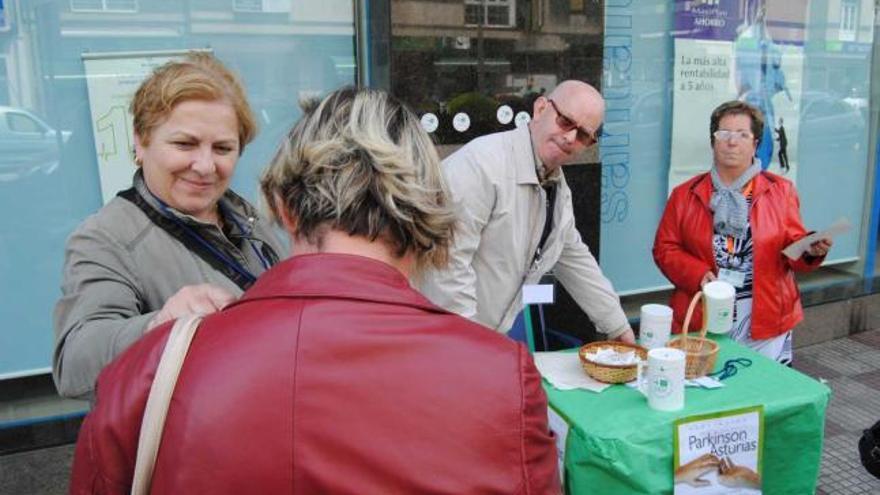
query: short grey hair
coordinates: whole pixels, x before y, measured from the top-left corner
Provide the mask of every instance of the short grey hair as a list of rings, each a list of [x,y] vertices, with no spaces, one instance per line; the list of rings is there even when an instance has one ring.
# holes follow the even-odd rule
[[[446,265],[455,223],[441,171],[439,158],[430,138],[422,128],[417,117],[397,99],[380,90],[343,88],[320,100],[301,101],[304,114],[290,132],[261,178],[262,193],[275,220],[280,221],[279,208],[286,208],[288,214],[296,219],[296,235],[320,246],[323,235],[329,228],[389,243],[398,258],[411,251],[415,255],[417,272],[429,265],[440,269]]]

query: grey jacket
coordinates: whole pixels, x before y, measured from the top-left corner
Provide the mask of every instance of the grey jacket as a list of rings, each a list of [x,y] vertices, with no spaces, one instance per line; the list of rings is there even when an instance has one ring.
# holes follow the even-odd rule
[[[630,328],[616,293],[576,229],[570,190],[563,175],[558,185],[552,230],[544,246],[540,259],[532,262],[541,237],[546,215],[545,190],[539,185],[529,131],[526,126],[514,130],[487,135],[474,140],[443,161],[444,173],[454,201],[459,222],[448,270],[427,272],[421,286],[423,293],[436,304],[502,332],[509,330],[518,312],[522,310],[522,285],[538,282],[543,274],[551,270],[600,331],[613,338]]]
[[[53,360],[53,376],[60,395],[88,399],[93,391],[95,381],[101,369],[142,335],[151,319],[163,306],[166,300],[184,286],[205,283],[215,284],[237,295],[243,292],[239,286],[153,222],[137,205],[117,196],[96,213],[85,220],[70,236],[66,247],[61,299],[56,304],[54,315],[55,344]],[[229,190],[220,200],[225,212],[235,215],[242,229],[230,222],[229,239],[220,229],[173,210],[169,211],[225,255],[234,259],[255,276],[265,271],[264,264],[272,264],[285,254],[270,225],[260,217],[252,206]],[[140,171],[134,177],[135,190],[152,207],[158,209],[158,203],[145,187]]]

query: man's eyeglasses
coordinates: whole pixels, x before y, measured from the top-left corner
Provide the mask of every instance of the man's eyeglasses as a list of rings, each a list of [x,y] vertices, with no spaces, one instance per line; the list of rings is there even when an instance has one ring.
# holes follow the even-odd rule
[[[713,134],[716,140],[726,141],[729,140],[750,140],[753,136],[750,132],[746,131],[716,130]]]
[[[575,121],[562,113],[560,111],[553,100],[548,98],[547,100],[555,111],[556,115],[556,125],[565,132],[569,132],[574,129],[577,129],[576,139],[587,147],[597,142],[602,133],[602,128],[601,124],[596,131],[592,132],[584,128],[577,126]]]

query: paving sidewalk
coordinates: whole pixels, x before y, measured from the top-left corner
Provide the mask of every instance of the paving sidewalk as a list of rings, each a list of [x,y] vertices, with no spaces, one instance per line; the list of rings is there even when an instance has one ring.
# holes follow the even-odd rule
[[[860,462],[857,444],[863,430],[880,419],[880,329],[795,350],[794,368],[817,379],[825,380],[827,385],[832,389],[832,398],[826,413],[825,437],[820,475],[816,495],[880,494],[880,481],[865,471]]]

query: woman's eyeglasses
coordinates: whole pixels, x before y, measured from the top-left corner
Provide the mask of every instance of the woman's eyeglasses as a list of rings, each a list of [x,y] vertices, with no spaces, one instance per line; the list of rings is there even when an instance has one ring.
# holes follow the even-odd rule
[[[716,140],[726,141],[729,140],[750,140],[753,136],[750,132],[746,131],[716,130],[713,134]]]
[[[576,122],[562,113],[560,111],[553,100],[548,98],[547,100],[550,104],[556,114],[556,125],[565,132],[569,132],[574,129],[577,129],[576,139],[587,147],[597,142],[602,133],[602,125],[594,132],[588,130],[577,126]]]

